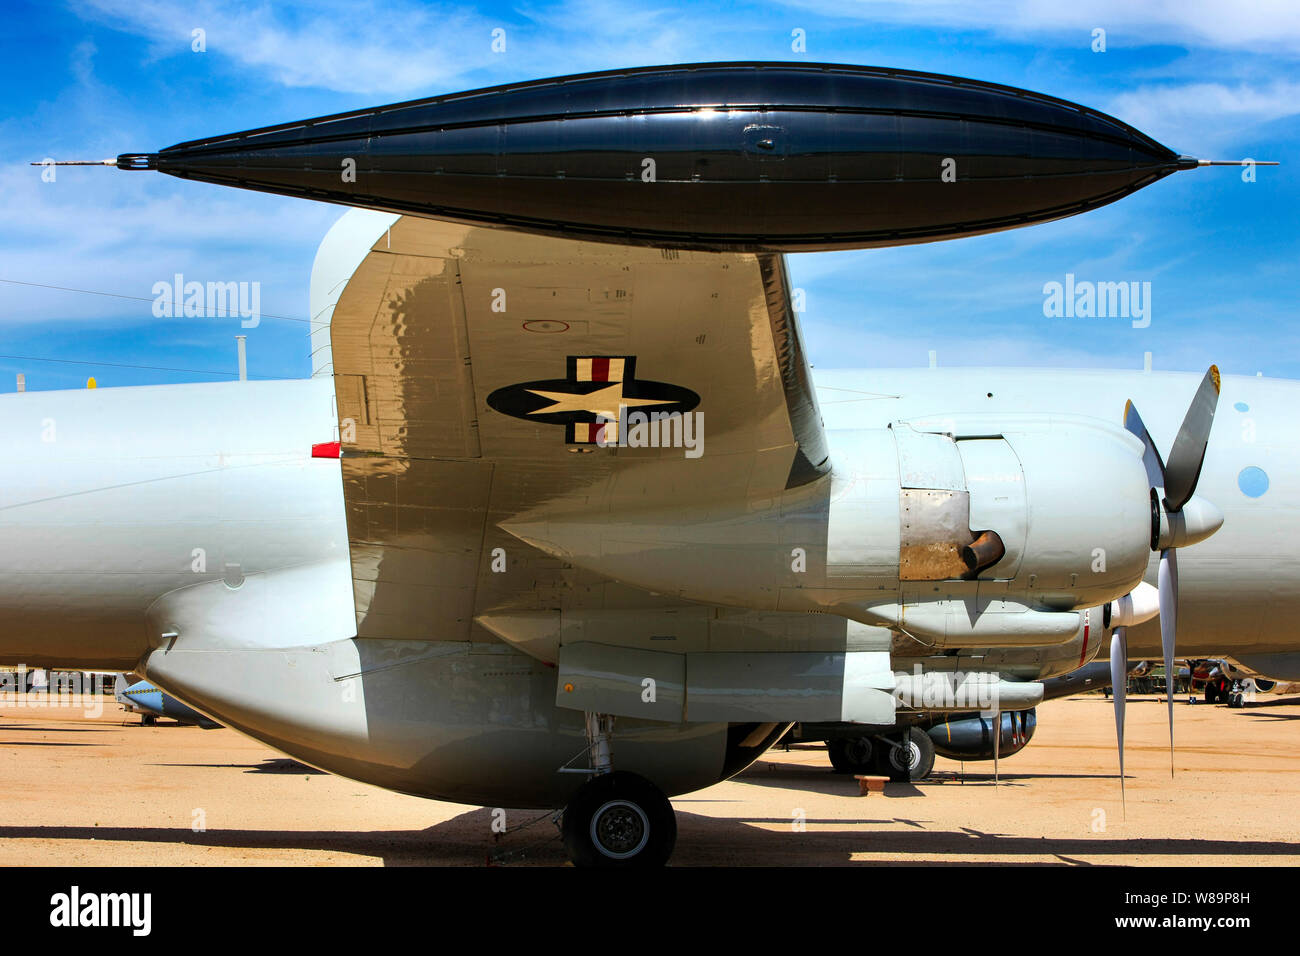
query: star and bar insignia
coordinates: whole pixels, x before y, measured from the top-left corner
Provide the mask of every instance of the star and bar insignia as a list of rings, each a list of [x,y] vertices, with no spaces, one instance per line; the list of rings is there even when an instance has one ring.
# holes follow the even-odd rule
[[[521,383],[496,389],[487,398],[488,405],[496,411],[522,419],[566,426],[566,442],[570,444],[617,444],[620,418],[624,412],[688,413],[699,404],[700,396],[688,388],[667,383],[637,379],[635,375],[636,356],[568,356],[566,378]]]

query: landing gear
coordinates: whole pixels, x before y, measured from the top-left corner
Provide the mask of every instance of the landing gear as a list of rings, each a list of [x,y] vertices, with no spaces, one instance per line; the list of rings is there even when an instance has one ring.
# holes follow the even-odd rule
[[[855,738],[835,738],[827,741],[827,750],[834,772],[842,774],[872,774],[875,768],[872,758],[875,749],[869,736]]]
[[[143,726],[154,726],[157,722],[157,716],[152,714],[144,714],[141,721]]]
[[[591,777],[576,792],[563,812],[561,827],[563,842],[571,861],[577,866],[638,867],[662,866],[667,862],[675,844],[677,830],[674,811],[667,797],[651,782],[634,773],[613,770],[612,745],[614,716],[588,712],[586,716],[589,762]]]
[[[1207,683],[1205,691],[1206,701],[1212,703],[1226,703],[1230,706],[1235,706],[1233,702],[1233,694],[1238,688],[1237,682],[1230,682],[1222,676]]]
[[[935,757],[935,745],[925,731],[913,726],[905,732],[900,740],[892,735],[878,751],[879,769],[896,782],[918,781],[929,775],[933,768]]]
[[[1240,681],[1234,681],[1232,687],[1227,696],[1228,707],[1236,709],[1244,707],[1244,694]]]
[[[675,844],[677,830],[673,808],[662,792],[647,780],[633,773],[617,771],[596,776],[581,786],[564,811],[562,826],[563,841],[570,859],[578,866],[636,867],[661,866],[666,863]]]

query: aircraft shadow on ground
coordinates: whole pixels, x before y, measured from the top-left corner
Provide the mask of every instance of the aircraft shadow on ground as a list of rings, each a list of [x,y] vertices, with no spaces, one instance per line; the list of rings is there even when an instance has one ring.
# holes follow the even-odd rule
[[[1300,720],[1300,713],[1275,713],[1269,712],[1271,708],[1288,707],[1294,707],[1300,703],[1300,699],[1292,697],[1267,700],[1257,700],[1246,705],[1242,710],[1243,715],[1272,720]]]
[[[209,768],[242,769],[247,773],[286,774],[291,775],[327,775],[326,772],[300,763],[289,758],[268,758],[257,764],[183,763],[155,763],[150,766],[197,768]]]
[[[1275,841],[1090,837],[1046,838],[987,833],[967,828],[928,830],[924,821],[895,818],[806,819],[800,832],[787,817],[715,818],[679,810],[675,866],[717,865],[810,866],[901,863],[945,866],[981,863],[993,858],[1035,857],[1027,865],[1088,865],[1081,857],[1155,856],[1176,864],[1180,857],[1239,856],[1259,860],[1300,854],[1300,845]],[[384,865],[564,865],[566,859],[558,833],[544,810],[506,811],[509,824],[521,828],[492,839],[492,810],[480,807],[423,830],[375,831],[276,831],[225,829],[195,833],[186,828],[77,826],[0,826],[0,839],[87,840],[241,850],[323,851],[380,859]],[[856,853],[873,853],[881,858],[855,862]],[[902,824],[906,829],[884,831],[864,828]],[[955,862],[939,858],[954,855],[970,858]]]
[[[46,741],[19,740],[21,741],[8,741],[0,742],[0,748],[25,746],[30,747],[98,747],[109,746],[105,744]]]
[[[51,733],[56,732],[61,735],[71,733],[90,733],[94,734],[111,732],[116,728],[68,727],[61,725],[56,727],[43,724],[11,724],[6,722],[0,724],[0,733],[7,733],[12,731],[27,732],[42,732]]]
[[[760,762],[733,779],[738,782],[757,786],[799,790],[834,796],[857,797],[860,785],[853,775],[834,773],[827,767]],[[930,788],[940,786],[1023,787],[1030,781],[1051,779],[1104,780],[1117,780],[1117,774],[1051,773],[1012,773],[1002,770],[996,783],[990,762],[982,762],[988,770],[958,772],[950,770],[939,771],[931,777],[913,784],[889,782],[883,794],[888,798],[924,797]]]

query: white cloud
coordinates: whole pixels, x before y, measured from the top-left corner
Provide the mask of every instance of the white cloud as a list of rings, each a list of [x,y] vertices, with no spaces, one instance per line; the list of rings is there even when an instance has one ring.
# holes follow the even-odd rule
[[[1300,5],[1291,0],[1257,0],[1251,3],[1228,3],[1221,0],[1098,0],[986,0],[980,3],[950,0],[787,0],[789,6],[837,19],[852,18],[894,24],[982,31],[1014,37],[1079,34],[1079,43],[1086,48],[1094,28],[1106,29],[1108,45],[1132,46],[1178,44],[1204,48],[1300,54]]]
[[[492,22],[457,5],[433,6],[398,1],[378,8],[348,0],[326,0],[308,5],[225,5],[207,0],[183,7],[159,0],[89,0],[76,9],[80,15],[149,39],[155,58],[204,56],[233,59],[240,66],[253,68],[287,87],[315,87],[359,93],[410,93],[442,88],[462,74],[490,63],[495,54],[490,50]],[[191,52],[191,31],[198,27],[206,32],[206,53]]]
[[[341,92],[411,97],[437,94],[495,82],[639,65],[729,58],[718,46],[731,47],[730,58],[746,56],[734,49],[736,36],[771,33],[770,25],[706,8],[652,7],[614,0],[566,0],[560,3],[524,5],[510,13],[513,20],[481,14],[469,7],[447,3],[428,6],[405,0],[376,6],[351,0],[230,6],[204,0],[184,10],[162,0],[90,0],[75,9],[83,17],[149,40],[151,55],[158,59],[201,56],[232,60],[286,87],[315,87]],[[191,31],[198,26],[206,31],[207,53],[191,53]],[[492,33],[497,28],[505,29],[505,53],[492,51]],[[770,52],[780,54],[784,47],[776,42]]]
[[[258,281],[263,287],[264,312],[305,318],[307,275],[316,246],[342,207],[170,181],[153,173],[130,173],[94,167],[57,169],[55,183],[42,182],[40,169],[24,166],[0,167],[0,233],[6,237],[0,278],[148,297],[154,281],[169,280],[176,271],[202,281]],[[0,295],[6,321],[50,317],[149,316],[149,303],[1,284]]]
[[[1109,105],[1109,112],[1174,148],[1189,152],[1201,158],[1224,159],[1243,158],[1236,156],[1207,156],[1205,150],[1236,145],[1256,126],[1300,113],[1300,83],[1283,79],[1258,84],[1205,82],[1159,86],[1146,85],[1116,96]],[[1252,156],[1256,159],[1279,159],[1275,156]]]

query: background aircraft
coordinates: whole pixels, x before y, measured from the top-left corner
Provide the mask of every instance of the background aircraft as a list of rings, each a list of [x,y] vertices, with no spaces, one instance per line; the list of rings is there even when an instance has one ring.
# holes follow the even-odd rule
[[[975,712],[918,712],[897,714],[894,725],[871,728],[852,724],[799,724],[792,728],[786,740],[826,741],[829,759],[836,772],[856,774],[885,774],[896,780],[922,780],[932,771],[936,755],[959,761],[993,761],[1016,754],[1028,745],[1038,724],[1036,708],[1020,711],[1007,711],[994,715]],[[1043,701],[1110,687],[1110,663],[1094,662],[1063,675],[1043,680]],[[899,742],[897,727],[909,727],[908,736]],[[995,724],[1001,727],[1001,738],[995,742],[992,735]]]
[[[1300,694],[1300,682],[1267,677],[1231,659],[1211,659],[1197,662],[1194,671],[1195,676],[1205,681],[1204,698],[1207,703],[1225,702],[1230,707],[1241,707],[1254,700],[1257,693],[1280,695]]]
[[[145,726],[155,725],[159,717],[170,718],[182,724],[191,724],[207,729],[220,728],[218,724],[133,674],[118,673],[114,681],[114,698],[129,711],[139,713]]]

